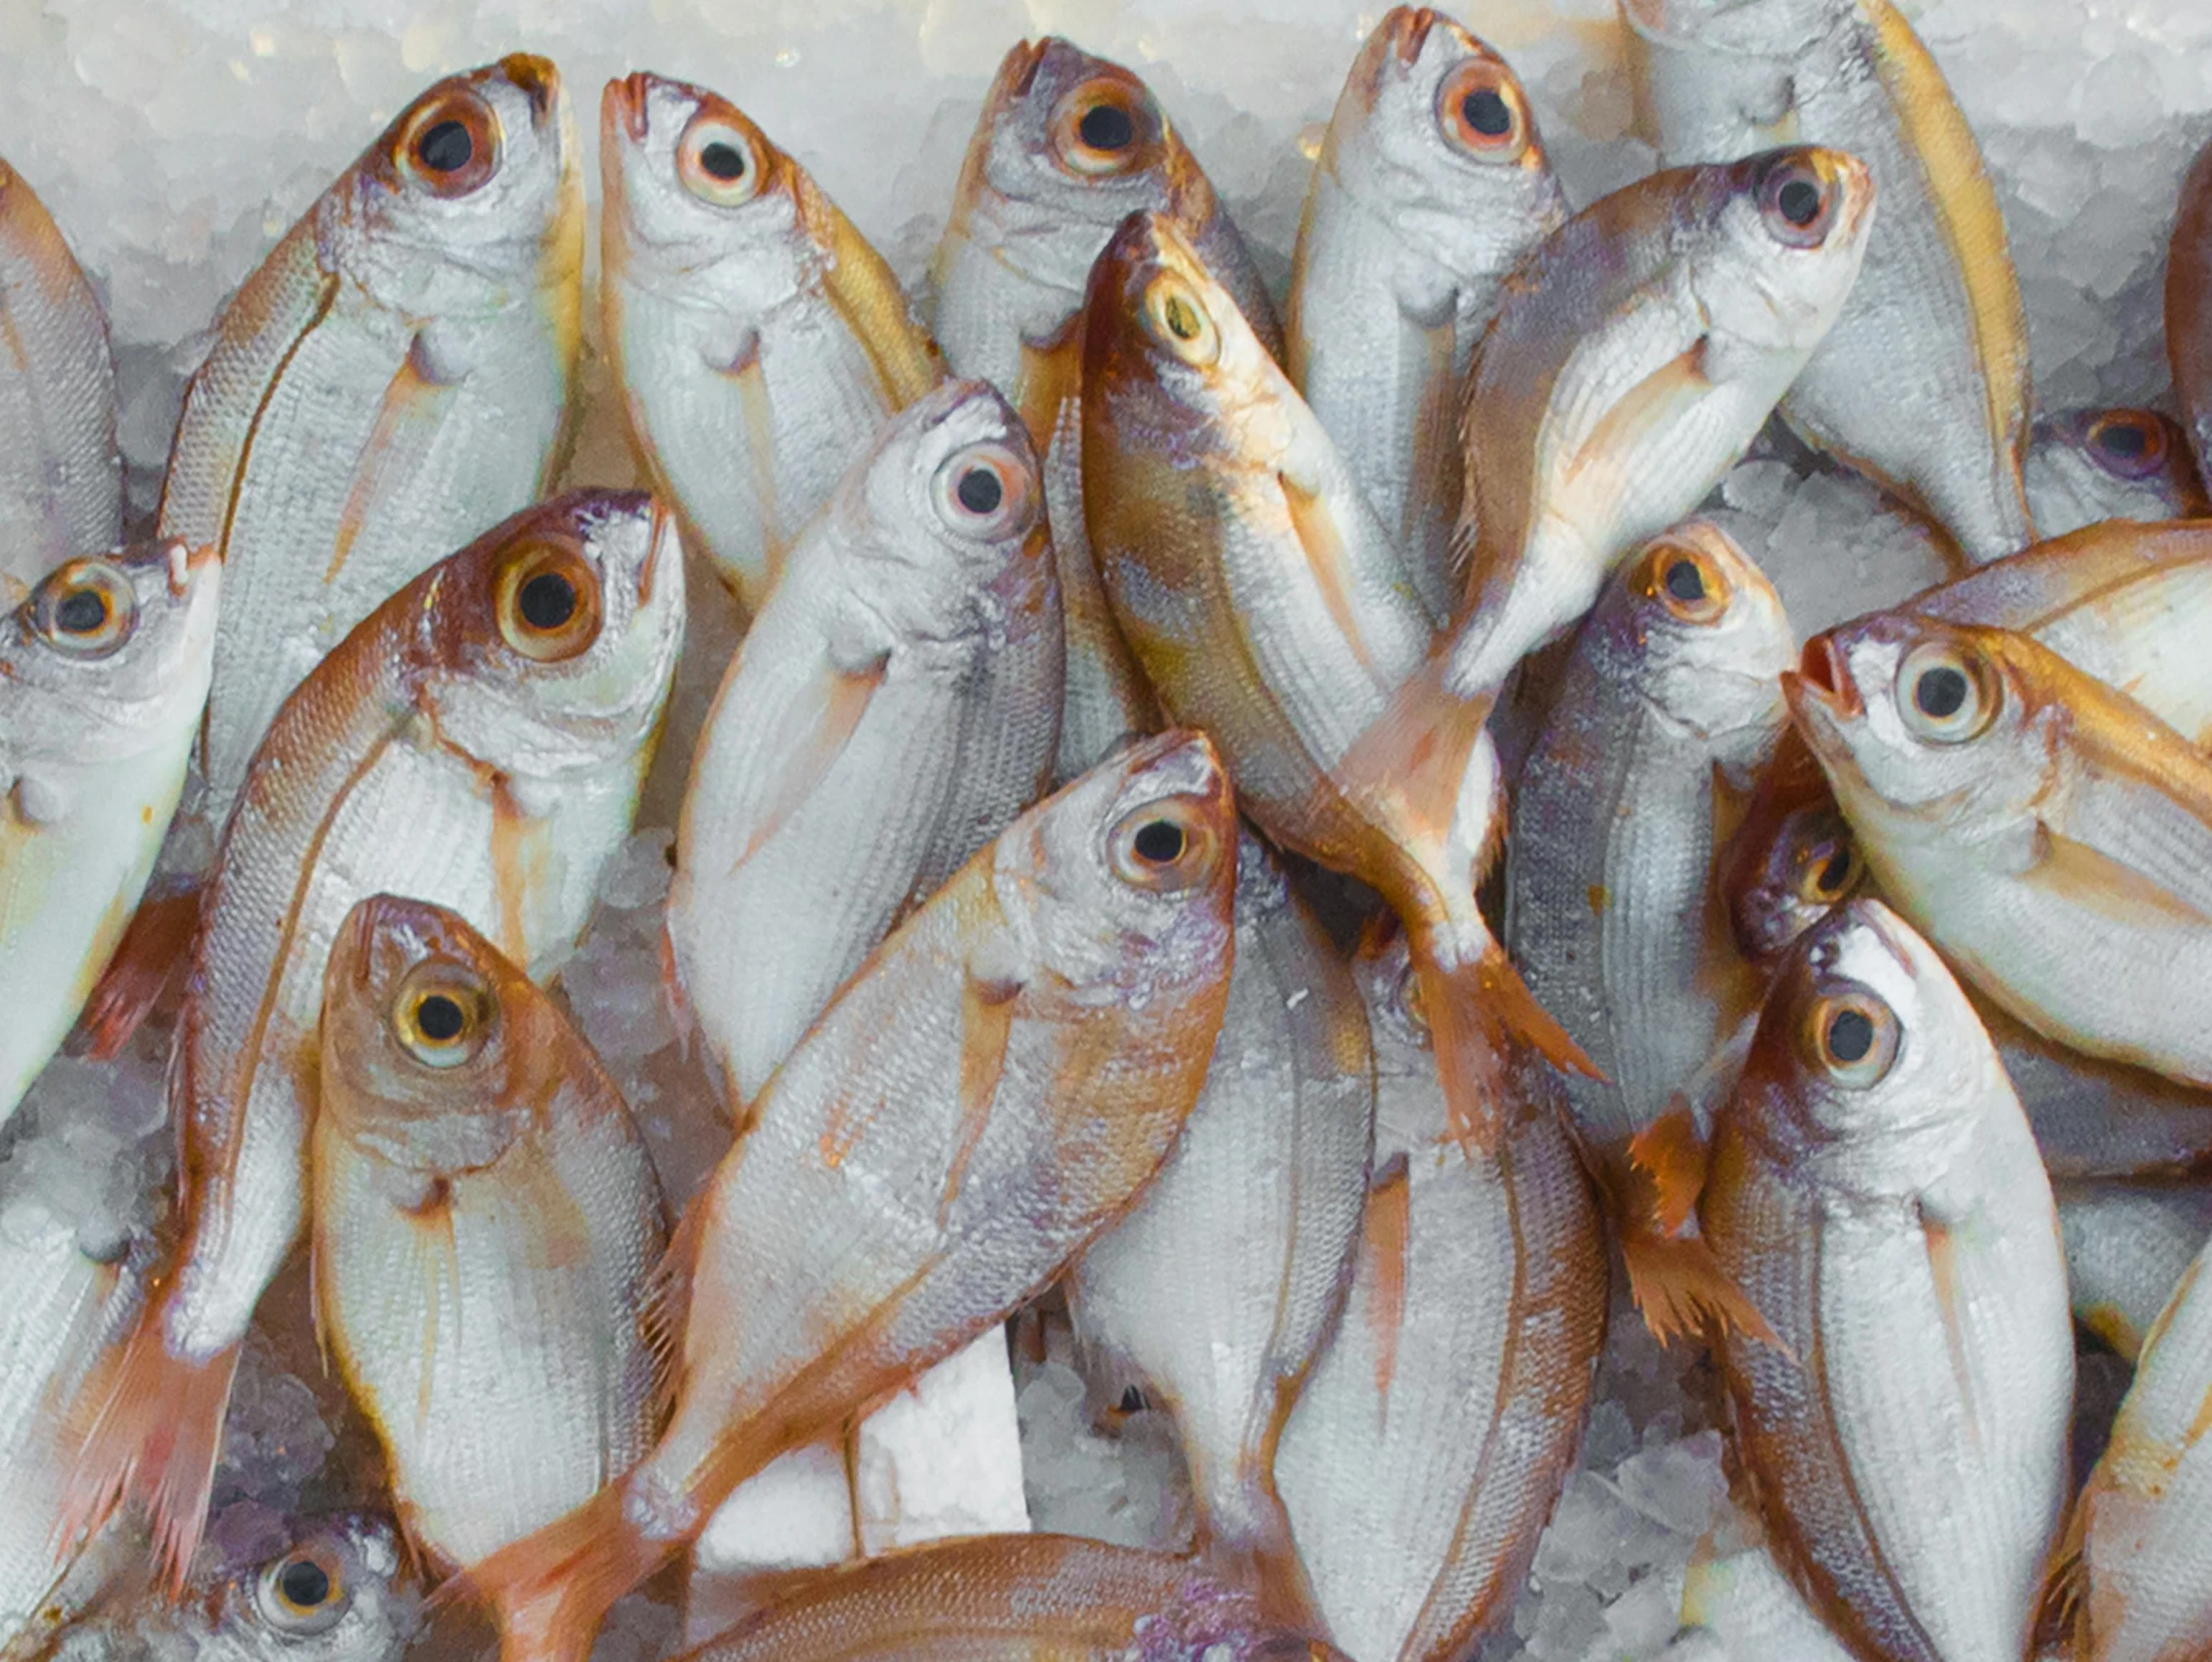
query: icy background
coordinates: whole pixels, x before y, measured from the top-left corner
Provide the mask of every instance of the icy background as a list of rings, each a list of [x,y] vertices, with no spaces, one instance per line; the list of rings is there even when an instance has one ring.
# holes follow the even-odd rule
[[[734,99],[801,160],[911,282],[921,278],[984,90],[1005,47],[1020,36],[1062,31],[1145,75],[1216,184],[1278,287],[1286,272],[1310,160],[1348,62],[1382,10],[1314,0],[1236,7],[1200,0],[498,0],[479,6],[400,0],[0,0],[0,153],[39,189],[108,302],[117,350],[134,506],[151,510],[183,387],[225,298],[311,200],[432,78],[523,48],[555,58],[575,99],[592,194],[598,86],[639,67],[704,82]],[[2212,127],[2212,5],[2203,0],[1907,0],[1905,7],[1950,78],[1994,170],[2031,321],[2036,386],[2046,406],[2166,403],[2159,321],[2165,238],[2179,176]],[[1726,1499],[1709,1373],[1686,1356],[1661,1357],[1632,1320],[1617,1320],[1586,1449],[1509,1629],[1483,1647],[1485,1660],[1654,1658],[1667,1651],[1689,1551]],[[643,830],[608,875],[600,919],[565,977],[583,1028],[626,1090],[680,1202],[728,1137],[660,992],[657,926],[675,806],[701,695],[730,639],[728,620],[710,615],[652,788]],[[1939,574],[1923,538],[1853,479],[1764,454],[1735,471],[1723,492],[1748,547],[1777,571],[1801,633],[1916,588]],[[1019,1362],[1031,1508],[1039,1524],[1163,1546],[1187,1541],[1189,1519],[1161,1415],[1139,1411],[1097,1433],[1063,1334],[1046,1327],[1043,1360]],[[1457,14],[1508,56],[1533,92],[1547,146],[1576,206],[1649,170],[1653,153],[1637,139],[1612,0],[1486,0]],[[161,1035],[145,1035],[116,1092],[92,1070],[57,1064],[25,1108],[26,1137],[0,1163],[0,1213],[34,1189],[66,1192],[95,1232],[141,1205],[122,1174],[148,1179],[167,1165],[153,1105]],[[350,1442],[342,1407],[301,1345],[301,1304],[274,1296],[281,1336],[261,1342],[226,1462],[226,1484],[261,1507],[305,1503]],[[631,483],[616,413],[595,363],[572,482]],[[667,1611],[632,1600],[608,1627],[599,1662],[644,1662],[672,1630]],[[474,1655],[477,1634],[438,1649]]]

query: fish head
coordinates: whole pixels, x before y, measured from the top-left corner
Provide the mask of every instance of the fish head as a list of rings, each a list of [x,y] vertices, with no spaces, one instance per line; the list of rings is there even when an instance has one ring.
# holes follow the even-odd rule
[[[182,724],[197,724],[210,679],[222,565],[211,546],[194,550],[172,538],[71,559],[44,576],[0,626],[0,721],[15,752],[38,751],[50,739],[66,757],[132,754]]]
[[[231,1573],[215,1592],[211,1630],[196,1650],[201,1662],[396,1662],[422,1623],[421,1598],[403,1568],[397,1537],[388,1521],[366,1515],[342,1515],[295,1527],[291,1543],[275,1554]]]
[[[2203,493],[2195,475],[2185,432],[2168,417],[2152,410],[2124,409],[2066,409],[2038,416],[2032,424],[2025,462],[2027,485],[2037,522],[2048,535],[2115,516],[2142,518],[2181,517],[2203,511]]]
[[[1647,701],[1670,722],[1703,737],[1725,768],[1744,774],[1770,752],[1785,715],[1780,679],[1795,660],[1795,641],[1779,596],[1763,572],[1719,525],[1693,519],[1663,533],[1632,558],[1617,581],[1618,602],[1598,614],[1603,649],[1631,660],[1636,683]]]
[[[1754,851],[1727,897],[1739,949],[1756,965],[1773,966],[1811,929],[1864,886],[1865,866],[1857,842],[1840,811],[1832,805],[1807,805],[1788,812]]]
[[[322,1023],[322,1114],[337,1132],[403,1171],[449,1174],[487,1167],[513,1141],[530,1109],[540,1102],[563,1049],[542,1030],[544,1020],[525,976],[458,915],[424,901],[378,894],[357,903],[341,927],[326,967]]]
[[[565,312],[580,285],[584,203],[573,114],[550,60],[515,53],[493,65],[441,79],[406,108],[320,207],[327,255],[384,306],[414,318],[494,313],[557,292]]]
[[[1855,156],[1814,145],[1771,150],[1730,164],[1704,169],[1698,187],[1684,194],[1674,234],[1689,254],[1689,285],[1708,323],[1703,369],[1712,380],[1730,373],[1739,359],[1757,363],[1780,358],[1800,363],[1828,335],[1855,283],[1876,209],[1872,172]]]
[[[586,488],[524,509],[445,561],[426,578],[423,627],[431,636],[426,655],[436,668],[425,692],[443,736],[473,758],[515,777],[544,778],[641,752],[656,731],[685,628],[684,565],[675,517],[644,492]]]
[[[1868,1201],[1916,1195],[1971,1149],[1978,1110],[2003,1072],[1963,991],[1930,945],[1882,902],[1860,896],[1828,915],[1802,938],[1779,970],[1759,1019],[1740,1090],[1761,1105],[1756,1128],[1779,1162],[1817,1184]]]
[[[1085,1003],[1115,1001],[1133,1007],[1224,985],[1233,950],[1232,911],[1237,872],[1238,825],[1227,771],[1208,738],[1177,730],[1125,746],[1017,823],[995,848],[992,887],[1032,959]]]

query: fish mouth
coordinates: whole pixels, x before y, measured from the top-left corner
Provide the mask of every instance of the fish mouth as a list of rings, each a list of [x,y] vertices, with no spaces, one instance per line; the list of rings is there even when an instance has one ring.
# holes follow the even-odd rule
[[[501,72],[506,80],[524,94],[529,103],[534,125],[541,128],[547,123],[557,103],[560,85],[558,72],[551,60],[532,54],[514,53],[501,60]]]
[[[1803,697],[1816,696],[1838,718],[1850,719],[1863,714],[1864,708],[1855,680],[1833,639],[1824,634],[1807,643],[1799,671],[1783,676],[1785,689],[1795,709]]]

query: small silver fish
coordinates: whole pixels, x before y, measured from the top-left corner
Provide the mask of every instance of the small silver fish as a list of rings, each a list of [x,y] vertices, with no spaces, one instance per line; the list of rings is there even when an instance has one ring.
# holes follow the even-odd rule
[[[2108,519],[2144,521],[2201,517],[2212,511],[2183,430],[2168,417],[2146,409],[2065,410],[2039,416],[2032,424],[2025,461],[2026,490],[2039,536],[2047,539]]]
[[[2076,1319],[2126,1359],[2137,1360],[2147,1333],[2189,1267],[2212,1239],[2212,1189],[2200,1183],[2158,1188],[2110,1183],[2058,1185],[2056,1196]]]

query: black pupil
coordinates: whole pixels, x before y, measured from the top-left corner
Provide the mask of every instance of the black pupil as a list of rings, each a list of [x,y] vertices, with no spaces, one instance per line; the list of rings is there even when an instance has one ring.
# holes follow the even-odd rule
[[[1194,311],[1181,299],[1170,299],[1165,306],[1165,319],[1170,332],[1178,339],[1186,342],[1195,340],[1200,333],[1200,328]]]
[[[1827,1035],[1828,1050],[1836,1060],[1844,1064],[1853,1064],[1865,1058],[1872,1049],[1874,1034],[1873,1024],[1865,1014],[1855,1010],[1843,1010],[1830,1020]]]
[[[1678,560],[1668,567],[1664,579],[1666,590],[1673,598],[1686,603],[1696,603],[1704,600],[1708,595],[1702,574],[1694,562],[1689,560]]]
[[[1468,127],[1475,132],[1490,138],[1503,137],[1512,128],[1512,113],[1502,96],[1494,88],[1481,88],[1467,93],[1461,104],[1461,114]]]
[[[300,1559],[287,1564],[279,1574],[279,1588],[285,1599],[296,1608],[315,1609],[324,1604],[331,1595],[331,1578],[325,1569],[311,1560]]]
[[[1804,178],[1793,178],[1782,186],[1777,199],[1780,212],[1789,223],[1801,229],[1811,226],[1819,216],[1822,208],[1822,195],[1818,186]]]
[[[64,631],[73,634],[84,634],[96,631],[106,622],[108,615],[107,602],[101,594],[92,590],[79,590],[62,600],[56,610],[57,621]]]
[[[1183,853],[1185,838],[1182,829],[1169,821],[1156,820],[1145,823],[1136,832],[1133,841],[1134,850],[1138,857],[1150,864],[1163,865],[1173,862]]]
[[[714,142],[703,147],[699,154],[700,167],[711,177],[724,182],[732,182],[742,178],[746,170],[745,158],[737,147],[723,142]]]
[[[1832,853],[1818,871],[1816,879],[1821,892],[1834,895],[1841,892],[1847,881],[1851,871],[1851,858],[1847,849],[1839,849]]]
[[[455,1000],[442,994],[432,994],[422,999],[416,1008],[415,1024],[422,1037],[436,1043],[448,1043],[460,1037],[465,1024],[464,1012]]]
[[[1917,677],[1914,687],[1914,701],[1920,711],[1931,718],[1942,719],[1956,714],[1964,707],[1968,693],[1967,679],[1959,669],[1945,666],[1925,670]]]
[[[2097,443],[2106,451],[2128,459],[2140,459],[2149,448],[2149,436],[2141,426],[2131,421],[2112,421],[2102,427],[2097,434]]]
[[[1078,130],[1083,142],[1091,149],[1103,152],[1114,152],[1124,149],[1132,142],[1134,135],[1133,122],[1126,111],[1112,104],[1100,104],[1087,111],[1079,121]]]
[[[957,498],[967,510],[976,514],[988,514],[998,509],[1004,498],[1004,488],[996,473],[987,467],[971,467],[961,475],[956,490]]]
[[[555,630],[568,622],[576,611],[576,593],[573,585],[566,577],[555,572],[540,572],[522,583],[518,598],[521,615],[534,629]]]
[[[416,154],[423,165],[434,172],[450,173],[467,165],[473,154],[473,142],[466,127],[457,120],[447,120],[436,123],[426,130],[417,141]]]

